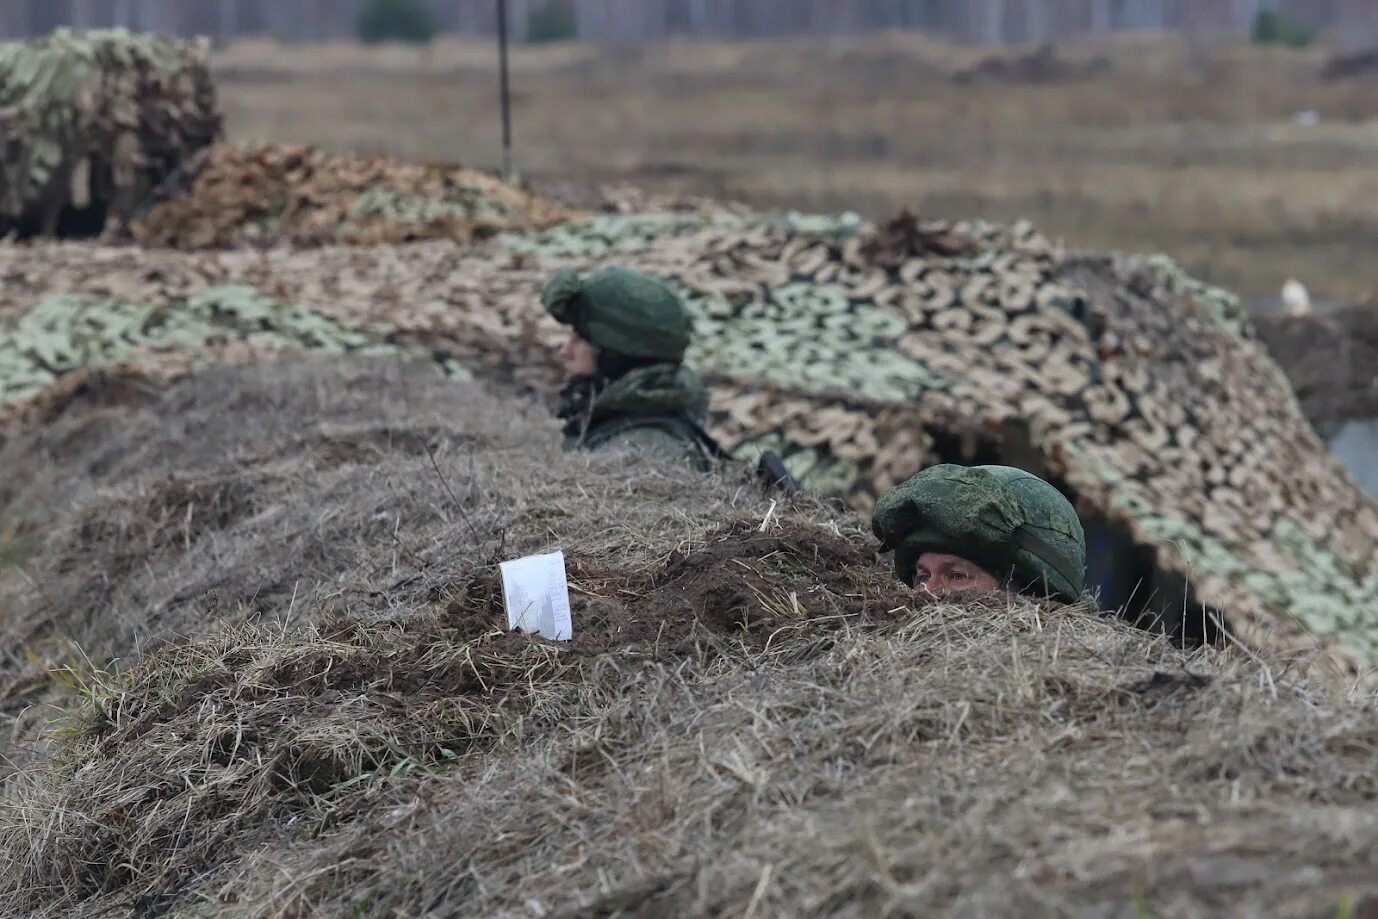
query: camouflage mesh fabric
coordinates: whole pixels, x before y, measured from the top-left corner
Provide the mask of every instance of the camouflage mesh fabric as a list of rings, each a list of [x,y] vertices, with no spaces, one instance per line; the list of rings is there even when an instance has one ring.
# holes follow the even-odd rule
[[[218,138],[222,126],[209,66],[208,44],[154,35],[135,35],[122,30],[79,32],[63,29],[37,41],[0,43],[0,235],[16,230],[52,234],[64,209],[107,211],[119,217],[130,217],[152,189],[192,155]]]
[[[595,422],[618,417],[682,415],[701,422],[707,412],[708,398],[705,388],[693,370],[683,364],[658,364],[632,370],[610,384],[598,394],[592,405],[592,417]]]
[[[702,424],[708,405],[707,393],[697,375],[685,365],[664,363],[634,369],[611,383],[594,397],[586,408],[573,414],[561,413],[566,419],[567,447],[595,450],[610,446],[627,446],[641,453],[669,459],[688,459],[704,470],[712,466],[714,459],[703,438]]]
[[[723,444],[779,449],[794,475],[870,514],[879,495],[937,461],[1004,462],[1055,477],[1077,495],[1077,505],[1142,548],[1142,562],[1189,584],[1193,598],[1224,617],[1241,643],[1287,655],[1320,649],[1350,672],[1378,665],[1378,506],[1337,463],[1306,422],[1284,377],[1252,338],[1237,297],[1194,281],[1165,258],[1069,252],[1027,226],[903,219],[882,227],[854,220],[637,203],[638,212],[611,213],[534,232],[506,233],[469,251],[445,244],[187,254],[53,245],[0,248],[0,326],[16,321],[52,289],[119,297],[128,302],[175,307],[187,294],[234,279],[373,335],[441,347],[478,373],[544,389],[556,382],[555,351],[566,330],[537,305],[540,289],[556,271],[628,266],[663,280],[680,294],[695,323],[689,359],[713,396],[707,429]]]
[[[470,379],[466,370],[454,359],[416,346],[392,343],[311,310],[285,306],[249,287],[228,285],[209,288],[159,306],[91,294],[49,294],[10,326],[0,322],[0,423],[17,414],[25,400],[31,399],[69,373],[134,364],[170,378],[204,362],[231,362],[269,353],[294,350],[344,354],[379,355],[434,362],[449,378]]]
[[[204,151],[159,190],[158,201],[129,225],[131,236],[142,245],[191,250],[288,243],[304,247],[341,243],[367,245],[441,238],[467,244],[502,230],[546,226],[571,218],[570,210],[554,201],[511,186],[490,174],[456,165],[414,164],[386,157],[341,155],[306,147],[279,145],[239,147],[222,143]]]
[[[663,282],[642,273],[614,267],[583,278],[571,271],[560,272],[547,284],[541,299],[546,308],[559,322],[570,326],[583,338],[597,348],[636,358],[679,363],[690,343],[692,324],[688,313],[678,295]]]
[[[1048,483],[1024,471],[1004,466],[967,467],[944,464],[930,467],[882,496],[873,514],[872,527],[885,549],[894,551],[896,574],[907,584],[913,585],[918,557],[926,552],[943,552],[966,558],[1021,590],[1048,594],[1073,603],[1081,596],[1084,587],[1085,543],[1082,526],[1070,502]]]

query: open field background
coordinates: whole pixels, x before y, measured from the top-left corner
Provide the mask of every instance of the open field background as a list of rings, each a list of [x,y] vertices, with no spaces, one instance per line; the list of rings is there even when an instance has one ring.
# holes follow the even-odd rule
[[[649,188],[739,199],[756,205],[817,210],[851,209],[880,218],[907,206],[936,217],[1028,218],[1071,245],[1169,252],[1195,273],[1260,301],[1273,297],[1287,277],[1301,278],[1318,298],[1365,300],[1378,284],[1373,252],[1378,225],[1378,73],[1332,82],[1321,77],[1329,52],[1198,45],[1170,36],[1115,36],[1060,47],[1053,66],[1035,69],[1033,82],[994,77],[960,80],[990,52],[944,45],[911,34],[822,41],[806,39],[751,43],[688,43],[608,49],[579,45],[516,48],[513,57],[518,164],[528,181],[573,192],[593,182],[630,181]],[[217,68],[232,139],[314,143],[330,148],[497,166],[500,160],[496,51],[488,44],[450,40],[428,50],[240,43],[218,56]],[[1318,112],[1320,124],[1298,124],[1298,112]]]

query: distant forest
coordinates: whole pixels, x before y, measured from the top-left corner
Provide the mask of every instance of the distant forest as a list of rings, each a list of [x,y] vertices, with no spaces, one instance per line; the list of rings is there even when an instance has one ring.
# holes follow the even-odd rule
[[[507,0],[513,27],[521,38],[533,12],[549,4],[562,4],[571,9],[579,38],[602,42],[653,40],[676,34],[723,37],[753,37],[795,34],[843,34],[886,29],[923,29],[963,41],[987,44],[1055,40],[1074,34],[1121,29],[1173,29],[1204,36],[1246,32],[1262,8],[1273,6],[1349,45],[1371,44],[1378,35],[1378,0]],[[0,0],[0,36],[23,37],[45,33],[59,26],[92,27],[125,26],[133,29],[209,35],[223,40],[244,35],[273,35],[292,42],[350,38],[362,0]],[[437,23],[446,32],[484,34],[495,32],[497,0],[429,0]]]

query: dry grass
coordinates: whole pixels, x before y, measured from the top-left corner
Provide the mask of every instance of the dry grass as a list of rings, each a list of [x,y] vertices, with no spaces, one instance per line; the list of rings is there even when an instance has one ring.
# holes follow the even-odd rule
[[[48,688],[51,699],[71,687],[56,735],[16,721],[28,768],[7,778],[0,818],[0,891],[12,915],[346,916],[879,915],[1340,915],[1374,906],[1378,727],[1369,701],[1302,682],[1283,668],[1212,651],[1189,654],[1088,611],[1014,602],[927,605],[898,590],[857,522],[818,504],[772,505],[747,484],[607,457],[560,454],[551,422],[416,369],[310,363],[209,371],[162,394],[112,403],[94,392],[47,428],[3,445],[10,477],[0,510],[21,505],[40,528],[21,583],[0,572],[13,617],[94,649]],[[570,559],[577,638],[564,646],[502,633],[493,562],[559,544]]]
[[[0,489],[0,514],[26,523],[15,535],[30,560],[0,581],[0,607],[11,614],[0,626],[7,649],[26,647],[63,665],[68,641],[97,661],[125,657],[153,636],[186,635],[207,625],[284,618],[290,609],[345,590],[353,609],[377,610],[439,590],[438,579],[483,568],[502,554],[581,535],[614,563],[645,546],[625,543],[629,527],[646,531],[719,521],[738,498],[733,494],[717,504],[685,501],[695,486],[658,474],[630,484],[617,466],[561,454],[557,425],[530,409],[476,399],[481,390],[449,385],[429,368],[365,363],[324,371],[309,363],[208,371],[165,393],[124,394],[110,402],[99,386],[85,396],[90,403],[0,445],[0,467],[11,470]],[[16,687],[41,691],[30,657],[13,652],[8,668],[0,660],[0,681],[15,681],[3,710],[14,714],[27,698]],[[596,512],[603,503],[632,494],[646,498],[643,513],[610,530]],[[378,587],[396,582],[407,587],[402,600]]]
[[[1202,276],[1253,295],[1274,296],[1285,278],[1297,275],[1322,297],[1361,298],[1374,286],[1370,254],[1378,234],[1378,183],[1370,166],[1378,146],[1378,94],[1371,79],[1328,83],[1319,77],[1326,53],[1193,46],[1171,38],[1119,38],[1067,47],[1069,61],[1108,58],[1112,68],[1096,78],[1022,85],[958,84],[951,77],[975,63],[983,52],[942,46],[918,36],[891,35],[829,42],[697,43],[603,50],[580,46],[518,49],[514,64],[519,160],[529,178],[570,191],[594,182],[627,180],[650,188],[817,210],[855,209],[882,218],[904,204],[940,216],[1025,217],[1078,246],[1168,251]],[[279,140],[493,166],[500,163],[493,50],[456,41],[426,53],[334,47],[283,50],[262,43],[231,48],[218,62],[232,136],[245,140]],[[1311,108],[1323,114],[1319,127],[1294,125],[1292,115]]]

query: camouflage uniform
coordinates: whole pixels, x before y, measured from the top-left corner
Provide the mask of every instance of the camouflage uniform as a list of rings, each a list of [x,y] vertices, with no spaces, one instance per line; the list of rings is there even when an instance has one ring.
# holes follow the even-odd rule
[[[930,467],[882,496],[873,513],[872,527],[886,550],[894,550],[896,573],[904,583],[913,586],[919,556],[926,552],[940,552],[962,557],[978,565],[1016,591],[1074,602],[1080,600],[1084,589],[1086,549],[1082,524],[1070,502],[1050,484],[1027,472],[1007,466],[961,466],[946,464]]]
[[[575,331],[603,358],[614,356],[631,366],[613,378],[599,377],[572,381],[562,394],[560,417],[565,418],[568,447],[595,450],[610,446],[624,447],[659,458],[687,460],[704,469],[715,462],[717,447],[702,429],[708,406],[707,392],[695,372],[681,362],[691,339],[692,320],[677,294],[663,283],[642,273],[611,267],[583,279],[572,272],[561,272],[544,288],[543,303],[552,316]]]
[[[706,391],[694,372],[684,365],[658,364],[632,370],[595,392],[586,409],[577,411],[567,418],[566,433],[569,447],[597,450],[607,446],[624,447],[661,458],[687,459],[702,467],[710,464],[713,458],[701,432],[708,402]]]

